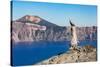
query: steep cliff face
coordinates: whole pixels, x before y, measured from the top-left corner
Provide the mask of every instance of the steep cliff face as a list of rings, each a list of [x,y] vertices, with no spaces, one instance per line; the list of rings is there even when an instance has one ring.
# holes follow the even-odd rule
[[[20,42],[25,41],[34,41],[47,40],[51,40],[49,41],[53,40],[55,41],[59,40],[63,40],[66,36],[67,35],[63,35],[61,34],[65,34],[66,28],[67,27],[61,27],[55,24],[49,22],[37,16],[31,16],[27,15],[19,19],[12,22],[12,41],[17,42],[18,42],[22,41]]]
[[[70,27],[65,27],[59,26],[55,24],[49,22],[37,16],[33,16],[27,15],[19,19],[12,22],[12,28],[11,26],[12,30],[12,33],[11,31],[12,35],[12,41],[15,42],[19,42],[26,41],[24,42],[29,41],[38,41],[42,40],[55,41],[70,40]],[[96,38],[97,34],[96,36],[97,32],[97,27],[78,27],[77,30],[78,38],[79,40],[90,39],[96,39],[97,37]]]

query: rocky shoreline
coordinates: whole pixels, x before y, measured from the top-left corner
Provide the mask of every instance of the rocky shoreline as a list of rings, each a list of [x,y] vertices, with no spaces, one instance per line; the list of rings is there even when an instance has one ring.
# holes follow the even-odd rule
[[[88,46],[83,46],[78,49],[71,49],[68,51],[62,54],[60,54],[56,56],[54,56],[50,58],[39,63],[37,63],[37,65],[41,65],[54,64],[59,64],[68,63],[72,63],[85,62],[90,62],[97,61],[97,49],[94,47],[90,45],[86,45]]]

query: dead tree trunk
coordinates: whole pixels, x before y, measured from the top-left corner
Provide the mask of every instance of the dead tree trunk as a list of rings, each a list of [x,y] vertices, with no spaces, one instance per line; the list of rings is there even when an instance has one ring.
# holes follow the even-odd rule
[[[75,24],[73,24],[70,20],[71,30],[71,49],[73,49],[77,48],[78,42],[77,37],[76,28]]]

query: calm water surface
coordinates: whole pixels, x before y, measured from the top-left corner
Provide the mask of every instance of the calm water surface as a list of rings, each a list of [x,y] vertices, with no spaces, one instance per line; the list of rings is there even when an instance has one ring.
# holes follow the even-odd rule
[[[66,41],[59,41],[55,42],[45,41],[41,41],[37,42],[33,42],[29,43],[31,42],[27,42],[13,43],[12,46],[13,44],[12,49],[12,63],[14,66],[25,65],[32,65],[44,60],[49,58],[60,53],[63,53],[69,50],[70,44],[70,42]],[[83,41],[79,42],[80,47],[81,46],[88,45],[94,45],[92,46],[97,47],[97,41],[95,40],[91,41],[87,40],[89,41]]]

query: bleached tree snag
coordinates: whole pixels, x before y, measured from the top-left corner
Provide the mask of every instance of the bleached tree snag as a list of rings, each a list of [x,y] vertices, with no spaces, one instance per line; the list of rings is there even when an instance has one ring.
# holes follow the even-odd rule
[[[76,31],[76,27],[75,24],[72,23],[70,19],[69,23],[70,21],[71,29],[71,49],[73,49],[77,48],[78,44],[77,35]]]

